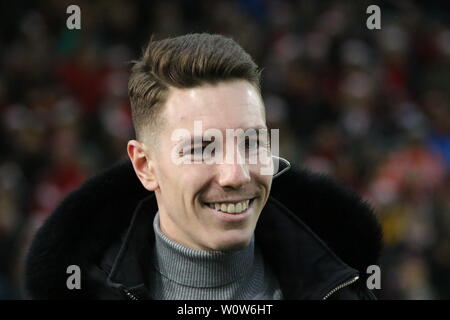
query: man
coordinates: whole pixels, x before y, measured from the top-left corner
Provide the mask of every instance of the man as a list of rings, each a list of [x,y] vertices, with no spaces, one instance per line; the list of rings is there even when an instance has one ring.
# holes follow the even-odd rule
[[[263,161],[264,156],[272,155],[272,147],[262,133],[267,131],[264,108],[260,92],[260,73],[249,55],[234,41],[223,36],[206,34],[192,34],[150,43],[141,59],[133,66],[129,84],[129,93],[136,139],[128,142],[127,150],[130,162],[121,163],[90,180],[66,198],[38,232],[28,254],[26,265],[26,287],[31,298],[148,299],[370,299],[375,297],[366,287],[366,267],[376,263],[381,246],[381,230],[371,210],[358,198],[327,178],[292,169],[273,181],[273,174],[280,171],[272,161]],[[76,266],[81,270],[79,287],[69,286],[68,266]],[[246,134],[228,135],[229,130]]]

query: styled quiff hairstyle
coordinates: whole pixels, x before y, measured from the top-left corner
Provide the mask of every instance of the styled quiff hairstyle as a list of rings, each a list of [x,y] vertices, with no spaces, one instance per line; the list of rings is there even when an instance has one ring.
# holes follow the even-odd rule
[[[160,115],[162,107],[166,101],[170,87],[181,88],[191,88],[207,84],[215,84],[219,82],[233,80],[247,80],[260,92],[260,71],[248,53],[244,51],[242,47],[233,40],[221,35],[203,33],[201,34],[190,34],[158,41],[150,41],[140,60],[134,62],[129,80],[128,91],[131,105],[132,117],[137,139],[142,139],[145,130],[153,138],[164,120]]]

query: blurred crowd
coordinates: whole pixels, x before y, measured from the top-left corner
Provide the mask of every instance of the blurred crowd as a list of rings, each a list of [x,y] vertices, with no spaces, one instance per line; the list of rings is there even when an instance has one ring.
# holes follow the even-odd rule
[[[24,254],[34,233],[63,197],[86,179],[126,155],[126,143],[133,135],[127,90],[130,61],[138,57],[152,33],[157,39],[192,32],[220,33],[231,36],[243,46],[263,69],[263,91],[269,127],[280,129],[280,155],[290,160],[294,165],[329,174],[360,194],[375,208],[384,230],[385,248],[380,264],[382,284],[376,293],[380,299],[450,299],[450,40],[449,11],[411,1],[392,1],[378,2],[381,9],[381,30],[367,30],[367,6],[374,3],[363,1],[278,1],[272,0],[202,1],[61,1],[44,1],[11,1],[0,5],[0,299],[23,299],[21,274]],[[81,30],[68,30],[66,9],[72,3],[81,7]]]

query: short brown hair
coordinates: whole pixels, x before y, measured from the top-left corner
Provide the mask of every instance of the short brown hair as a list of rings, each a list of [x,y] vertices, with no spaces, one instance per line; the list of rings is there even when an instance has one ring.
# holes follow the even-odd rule
[[[143,129],[149,126],[151,128],[150,135],[153,135],[162,120],[159,116],[162,106],[165,102],[170,87],[183,88],[193,88],[207,83],[214,84],[222,81],[233,80],[246,80],[260,90],[260,71],[248,53],[232,39],[221,35],[203,33],[201,34],[190,34],[158,41],[150,41],[140,60],[134,62],[129,80],[128,89],[131,106],[133,123],[138,139],[141,137]]]

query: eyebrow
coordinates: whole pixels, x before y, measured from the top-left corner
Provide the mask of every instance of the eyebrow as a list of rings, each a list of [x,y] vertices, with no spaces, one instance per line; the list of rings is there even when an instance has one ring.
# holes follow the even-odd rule
[[[268,130],[267,126],[259,126],[255,127],[251,127],[243,129],[244,131],[252,129],[255,130],[259,130],[264,129]]]

